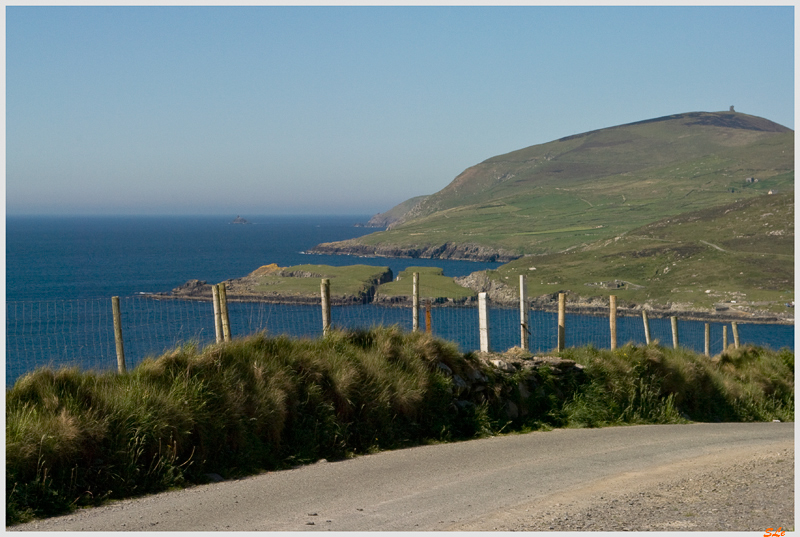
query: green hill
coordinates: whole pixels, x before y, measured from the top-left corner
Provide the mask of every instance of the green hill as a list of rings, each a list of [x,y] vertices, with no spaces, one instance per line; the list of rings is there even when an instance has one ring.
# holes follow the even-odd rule
[[[554,301],[553,294],[566,291],[575,304],[607,304],[607,295],[616,294],[623,308],[647,306],[657,309],[677,309],[683,311],[698,311],[725,318],[774,316],[777,320],[791,321],[794,311],[785,305],[794,300],[794,200],[792,191],[781,194],[760,196],[719,207],[695,211],[657,221],[612,239],[603,240],[566,252],[527,257],[513,261],[493,271],[487,271],[488,278],[499,283],[497,292],[510,298],[515,301],[518,296],[517,284],[520,274],[527,275],[529,297],[537,297],[542,306]]]
[[[390,224],[389,230],[346,241],[318,245],[313,251],[324,253],[491,260],[506,261],[532,254],[539,255],[567,251],[606,239],[611,239],[661,219],[764,195],[770,190],[781,192],[793,191],[794,171],[794,131],[762,118],[734,112],[694,112],[663,117],[584,133],[493,157],[464,171],[442,190],[413,203],[404,202],[412,207]]]

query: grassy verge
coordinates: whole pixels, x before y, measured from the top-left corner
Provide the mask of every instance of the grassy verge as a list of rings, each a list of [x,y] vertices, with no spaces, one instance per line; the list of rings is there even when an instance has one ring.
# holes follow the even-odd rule
[[[364,453],[425,443],[472,438],[505,432],[629,423],[671,423],[691,420],[706,421],[793,420],[793,352],[745,348],[709,360],[688,351],[627,345],[613,352],[587,348],[567,350],[562,356],[585,366],[568,374],[554,367],[522,368],[505,374],[473,353],[460,354],[455,346],[422,333],[404,333],[396,328],[378,328],[364,331],[336,332],[324,339],[304,340],[259,335],[202,349],[189,345],[142,363],[126,375],[42,369],[20,378],[6,394],[6,524],[68,512],[73,508],[207,481],[209,472],[229,478],[326,459],[340,459]]]

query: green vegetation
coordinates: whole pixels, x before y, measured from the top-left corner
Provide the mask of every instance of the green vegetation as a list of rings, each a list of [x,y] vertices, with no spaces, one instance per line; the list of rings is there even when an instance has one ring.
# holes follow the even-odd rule
[[[421,333],[402,333],[398,328],[378,328],[367,331],[333,332],[329,337],[313,340],[259,335],[202,349],[189,345],[142,363],[125,375],[41,369],[20,378],[6,394],[6,524],[67,512],[75,507],[203,482],[212,471],[228,478],[273,469],[423,443],[471,438],[504,432],[631,423],[674,423],[689,420],[711,421],[794,420],[793,353],[747,347],[709,359],[687,351],[629,345],[611,352],[590,348],[566,350],[562,355],[586,366],[569,374],[555,368],[523,368],[510,375],[489,367],[475,353],[461,354],[454,345]],[[462,379],[482,378],[484,389],[471,391],[455,385],[455,374]],[[520,410],[514,417],[506,411],[510,401]]]
[[[763,196],[718,207],[691,212],[652,223],[610,240],[597,241],[568,252],[521,258],[488,273],[491,278],[515,285],[519,274],[528,274],[528,295],[537,296],[564,290],[583,297],[617,295],[619,300],[629,303],[686,303],[698,308],[727,307],[733,309],[746,307],[778,313],[787,311],[785,303],[794,301],[794,205],[793,191],[782,194]],[[625,287],[609,289],[596,284],[615,281],[626,282]]]
[[[427,197],[428,196],[417,196],[399,204],[388,211],[373,216],[366,225],[370,227],[385,227],[398,219]]]
[[[413,273],[417,271],[420,275],[420,298],[447,298],[460,299],[475,296],[473,291],[455,283],[453,278],[444,276],[443,269],[434,267],[408,267],[399,274],[396,281],[384,284],[379,287],[378,294],[391,297],[398,296],[412,296],[412,289]]]
[[[354,265],[339,267],[324,265],[305,264],[271,271],[256,272],[247,277],[254,293],[275,293],[285,296],[297,295],[318,297],[320,293],[320,278],[330,278],[331,295],[362,295],[369,292],[390,271],[388,267],[379,267],[364,265]]]
[[[720,112],[682,114],[594,131],[496,156],[464,171],[442,190],[424,199],[386,230],[346,242],[373,246],[384,245],[410,249],[446,244],[472,244],[510,251],[518,255],[555,253],[600,240],[611,239],[652,222],[701,209],[715,207],[764,195],[770,190],[789,193],[794,187],[794,132],[762,118],[739,113]],[[758,182],[747,183],[748,177],[758,178]]]
[[[597,349],[592,347],[566,349],[561,355],[584,365],[589,381],[562,408],[569,426],[590,427],[628,423],[662,423],[679,422],[683,419],[704,422],[794,420],[794,353],[785,349],[777,353],[754,347],[731,348],[712,359],[685,349],[670,349],[654,346],[638,346],[629,344],[614,351]]]

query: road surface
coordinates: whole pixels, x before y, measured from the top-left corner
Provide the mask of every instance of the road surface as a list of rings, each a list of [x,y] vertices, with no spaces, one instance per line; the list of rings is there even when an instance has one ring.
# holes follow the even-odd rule
[[[700,469],[711,475],[716,467],[731,467],[760,453],[789,452],[793,469],[794,423],[739,423],[612,427],[599,429],[564,429],[397,450],[336,462],[322,462],[291,470],[271,472],[240,480],[217,483],[120,502],[9,528],[15,530],[122,531],[264,531],[319,530],[348,531],[485,529],[525,529],[523,514],[537,506],[557,505],[571,498],[582,498],[586,506],[602,504],[615,494],[636,489],[637,483],[653,485]],[[794,496],[793,475],[784,477],[782,494]]]

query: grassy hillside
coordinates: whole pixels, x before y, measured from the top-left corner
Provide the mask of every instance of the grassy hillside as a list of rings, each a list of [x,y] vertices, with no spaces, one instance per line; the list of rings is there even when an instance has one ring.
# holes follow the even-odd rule
[[[794,301],[794,192],[780,194],[761,196],[718,207],[690,212],[658,221],[609,239],[586,244],[567,252],[521,258],[488,273],[491,278],[514,285],[520,273],[528,275],[528,290],[530,297],[565,291],[585,297],[604,297],[614,293],[624,302],[642,304],[684,303],[697,308],[728,308],[732,311],[754,309],[787,313],[786,302]]]
[[[402,202],[389,210],[385,212],[374,215],[366,224],[365,227],[379,227],[384,228],[396,222],[428,196],[418,196]]]
[[[700,209],[719,206],[765,194],[768,190],[791,191],[794,183],[794,132],[762,118],[731,112],[697,113],[670,116],[576,135],[494,157],[464,171],[445,188],[418,203],[386,231],[331,245],[392,245],[400,248],[417,249],[450,243],[470,243],[525,254],[547,254],[614,237],[661,219]],[[750,176],[760,180],[756,183],[745,182]]]

